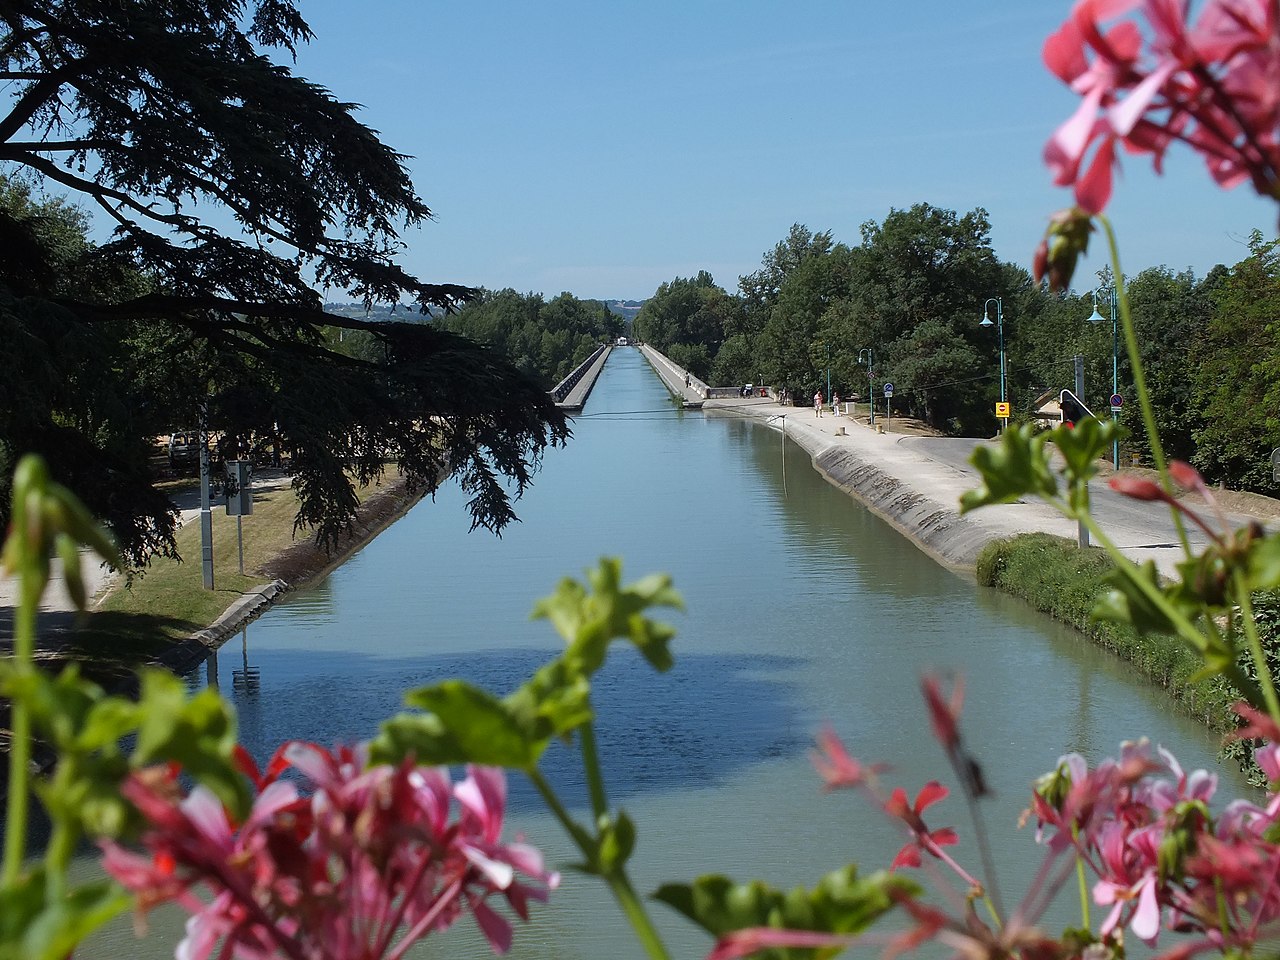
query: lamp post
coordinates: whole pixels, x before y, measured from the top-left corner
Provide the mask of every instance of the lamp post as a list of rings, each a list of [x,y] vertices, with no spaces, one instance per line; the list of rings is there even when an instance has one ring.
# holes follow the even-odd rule
[[[830,371],[831,351],[830,343],[825,344],[826,350],[826,382],[827,380],[826,399],[829,404],[832,398],[831,387],[831,375]]]
[[[987,299],[984,303],[980,326],[989,327],[993,325],[989,315],[989,307],[993,302],[996,306],[997,317],[994,325],[997,327],[998,336],[1000,375],[1000,402],[1004,404],[1007,400],[1006,393],[1006,358],[1003,337],[1002,298],[996,297]]]
[[[1116,308],[1116,289],[1114,285],[1105,289],[1104,300],[1109,304],[1110,318],[1113,331],[1113,397],[1118,395],[1118,330]],[[1087,319],[1089,323],[1096,324],[1105,322],[1106,318],[1098,312],[1098,289],[1093,290],[1093,311]],[[1118,470],[1119,466],[1118,443],[1118,436],[1113,441],[1113,468]],[[1114,405],[1109,401],[1113,421],[1117,420],[1117,412]]]
[[[874,427],[875,419],[873,388],[873,375],[872,371],[873,355],[873,351],[870,347],[859,351],[858,360],[859,364],[863,362],[863,356],[865,353],[868,375],[868,402],[870,413],[870,425]]]

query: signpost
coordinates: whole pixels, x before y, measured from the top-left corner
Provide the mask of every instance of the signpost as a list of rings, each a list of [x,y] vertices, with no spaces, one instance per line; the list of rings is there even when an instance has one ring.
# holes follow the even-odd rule
[[[884,394],[886,401],[886,430],[891,432],[891,401],[894,390],[894,386],[892,382],[885,382],[883,386]]]
[[[253,501],[250,483],[251,473],[250,461],[228,461],[227,466],[229,485],[226,507],[227,515],[236,516],[240,575],[244,573],[242,519],[244,515],[251,515],[253,511]]]

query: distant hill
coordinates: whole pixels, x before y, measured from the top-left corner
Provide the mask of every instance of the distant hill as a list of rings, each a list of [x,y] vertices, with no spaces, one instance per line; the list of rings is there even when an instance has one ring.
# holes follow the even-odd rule
[[[602,301],[610,312],[614,314],[622,317],[628,321],[633,320],[640,310],[643,305],[646,301],[624,300],[606,300]]]
[[[421,320],[422,316],[416,306],[402,304],[393,310],[389,305],[378,305],[367,311],[363,304],[328,302],[323,306],[326,313],[344,317],[377,321],[397,320],[411,322]]]

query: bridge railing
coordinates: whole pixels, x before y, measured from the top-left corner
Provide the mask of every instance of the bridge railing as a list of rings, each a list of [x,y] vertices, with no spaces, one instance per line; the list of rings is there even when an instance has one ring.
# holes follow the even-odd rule
[[[557,403],[564,401],[573,388],[579,383],[591,366],[608,347],[603,343],[583,362],[550,391],[553,398]]]

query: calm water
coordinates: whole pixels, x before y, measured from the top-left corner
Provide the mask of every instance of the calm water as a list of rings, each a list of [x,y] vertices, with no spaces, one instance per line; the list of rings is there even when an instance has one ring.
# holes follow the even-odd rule
[[[619,648],[595,686],[612,801],[627,808],[641,832],[634,870],[641,891],[712,871],[782,885],[807,884],[852,858],[869,871],[889,862],[903,839],[852,795],[821,795],[806,754],[815,731],[830,721],[860,758],[893,762],[892,780],[913,792],[928,779],[952,780],[918,705],[917,678],[924,669],[954,670],[967,677],[966,729],[997,795],[986,809],[1007,900],[1016,900],[1039,859],[1029,831],[1014,829],[1031,781],[1068,749],[1099,759],[1125,739],[1146,733],[1173,749],[1187,767],[1212,765],[1215,744],[1201,727],[1166,714],[1167,703],[1077,637],[946,571],[817,476],[804,453],[774,432],[741,420],[676,411],[638,351],[615,350],[567,449],[553,452],[504,537],[469,532],[461,494],[452,488],[421,504],[320,585],[278,606],[220,651],[215,675],[240,712],[243,738],[259,758],[287,737],[332,742],[368,738],[410,687],[460,675],[505,693],[554,653],[559,642],[547,624],[528,620],[533,602],[565,575],[579,576],[603,555],[621,556],[627,580],[655,571],[671,572],[689,610],[669,616],[679,630],[674,671],[655,676],[639,658]],[[569,873],[550,905],[516,935],[515,957],[625,958],[639,955],[596,883]],[[160,916],[154,936],[138,945],[125,922],[77,953],[77,957],[169,956],[178,920]],[[513,776],[511,821],[563,865],[573,857],[525,783]],[[484,957],[492,955],[466,923],[416,956]],[[702,956],[711,942],[660,906],[653,908],[679,956]],[[547,757],[547,771],[575,807],[586,803],[568,753],[556,748]],[[232,690],[232,673],[245,659],[261,671],[261,688],[252,695]],[[958,798],[938,808],[930,822],[972,834]],[[976,850],[966,842],[959,855],[976,871]]]

